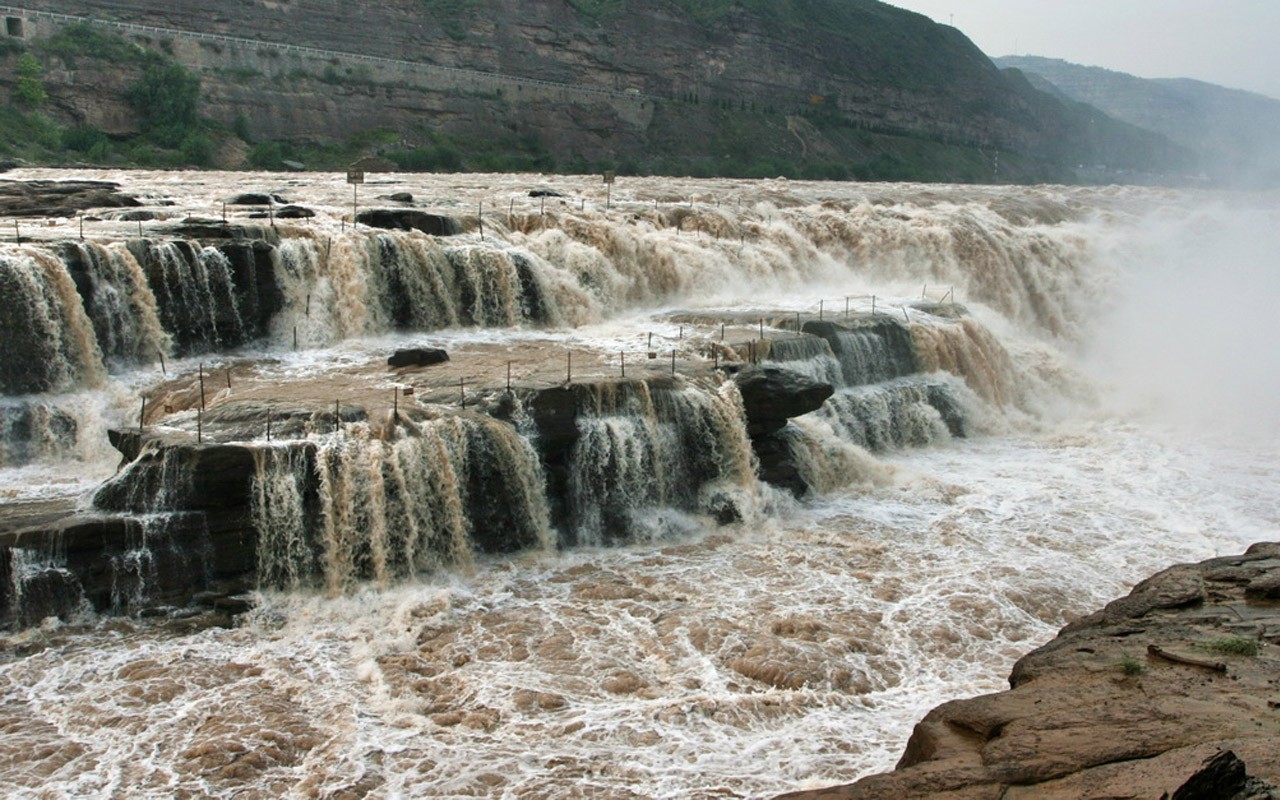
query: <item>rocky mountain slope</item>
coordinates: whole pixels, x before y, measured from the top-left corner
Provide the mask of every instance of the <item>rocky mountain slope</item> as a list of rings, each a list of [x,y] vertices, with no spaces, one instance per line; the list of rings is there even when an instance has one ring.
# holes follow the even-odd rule
[[[1260,799],[1280,797],[1280,600],[1280,544],[1256,544],[1246,554],[1173,567],[1139,584],[1130,595],[1066,627],[1055,640],[1022,658],[1012,670],[1010,691],[947,703],[933,710],[917,725],[895,772],[865,778],[851,785],[788,795],[791,800],[895,800],[906,797],[957,800],[1043,800],[1091,798]]]
[[[1217,181],[1272,186],[1280,180],[1280,100],[1189,79],[1145,79],[1123,73],[1034,56],[996,58],[1000,67],[1015,68],[1041,81],[1040,88],[1078,102],[1090,104],[1117,119],[1160,134],[1197,153],[1198,166]]]
[[[1102,163],[1130,171],[1179,172],[1186,152],[1160,137],[1053,98],[1000,71],[959,31],[874,0],[792,0],[782,3],[716,0],[534,0],[404,0],[362,5],[305,0],[219,0],[191,7],[150,0],[48,0],[40,10],[153,27],[153,31],[92,28],[174,61],[200,80],[199,113],[220,129],[218,164],[246,162],[256,146],[259,160],[338,161],[354,152],[413,153],[409,167],[438,168],[617,169],[632,171],[803,177],[914,178],[982,181],[1071,179],[1076,165]],[[145,66],[140,59],[101,58],[93,47],[40,48],[40,39],[65,35],[66,23],[36,16],[4,43],[10,52],[0,70],[0,89],[16,90],[16,58],[29,47],[43,71],[48,113],[60,124],[92,128],[114,141],[138,133],[138,109],[129,92]],[[282,50],[259,41],[319,48],[313,54]],[[172,31],[235,37],[238,41],[201,39]],[[365,60],[362,55],[433,67]]]

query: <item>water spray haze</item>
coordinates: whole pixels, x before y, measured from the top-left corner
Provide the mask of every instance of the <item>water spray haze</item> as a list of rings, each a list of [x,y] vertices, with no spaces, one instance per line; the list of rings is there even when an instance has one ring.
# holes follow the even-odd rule
[[[1121,407],[1136,408],[1168,421],[1216,431],[1275,438],[1280,432],[1280,349],[1274,346],[1274,320],[1280,292],[1280,195],[1212,197],[1192,208],[1169,206],[1142,220],[1129,239],[1115,253],[1120,269],[1111,306],[1104,314],[1092,342],[1093,358],[1115,387]]]

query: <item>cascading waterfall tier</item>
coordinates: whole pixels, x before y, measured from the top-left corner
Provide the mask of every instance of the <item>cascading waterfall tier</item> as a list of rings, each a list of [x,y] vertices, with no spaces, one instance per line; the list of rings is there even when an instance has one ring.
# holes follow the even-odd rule
[[[47,249],[25,248],[0,252],[0,296],[5,300],[5,313],[0,315],[0,394],[20,394],[66,390],[81,384],[92,385],[100,383],[105,376],[101,354],[92,324],[63,262]]]
[[[294,442],[253,449],[252,517],[257,539],[258,580],[262,586],[287,588],[320,585],[337,594],[361,580],[372,580],[383,586],[405,577],[469,562],[474,551],[501,552],[552,546],[552,538],[540,469],[535,452],[509,425],[482,417],[469,415],[410,423],[409,434],[391,441],[374,438],[366,425],[348,426],[345,432],[320,443]]]
[[[571,455],[566,495],[571,543],[593,545],[660,537],[672,521],[663,515],[668,510],[709,514],[727,521],[750,513],[756,478],[740,398],[732,381],[712,388],[664,380],[598,384],[587,388],[578,395],[577,437]]]

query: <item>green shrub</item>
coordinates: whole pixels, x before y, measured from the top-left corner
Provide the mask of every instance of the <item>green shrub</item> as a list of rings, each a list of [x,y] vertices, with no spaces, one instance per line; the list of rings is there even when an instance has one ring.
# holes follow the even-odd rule
[[[129,101],[139,116],[143,133],[164,147],[178,147],[198,125],[197,109],[200,87],[199,79],[176,63],[157,63],[147,65],[140,80],[131,87],[128,94]]]
[[[63,130],[61,136],[61,144],[63,149],[80,153],[88,153],[95,148],[107,144],[107,137],[103,132],[91,126],[85,125],[78,125]]]
[[[1145,664],[1127,653],[1118,660],[1117,665],[1126,676],[1135,676],[1145,672],[1146,668]]]
[[[16,70],[17,79],[15,85],[13,96],[16,103],[25,108],[34,109],[43,104],[47,97],[42,78],[43,69],[31,53],[23,53],[17,61]]]
[[[1259,644],[1255,639],[1234,635],[1200,643],[1196,645],[1201,649],[1215,654],[1224,655],[1257,656],[1259,650]]]

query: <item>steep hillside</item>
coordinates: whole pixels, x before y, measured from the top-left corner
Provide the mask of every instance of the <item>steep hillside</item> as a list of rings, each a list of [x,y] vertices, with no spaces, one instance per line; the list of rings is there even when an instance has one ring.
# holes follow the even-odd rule
[[[1160,134],[1197,153],[1199,168],[1218,181],[1272,186],[1280,183],[1280,100],[1189,79],[1145,79],[1123,73],[1046,58],[1022,56],[997,58],[996,64],[1039,76],[1068,98],[1095,106],[1115,118]]]
[[[41,10],[151,27],[147,30],[78,25],[30,14],[20,36],[10,36],[3,78],[16,102],[20,50],[35,55],[48,96],[42,111],[56,123],[100,131],[114,142],[144,132],[135,88],[152,57],[174,62],[200,80],[199,115],[207,122],[217,164],[272,166],[284,159],[328,166],[354,154],[378,152],[411,168],[616,169],[664,173],[966,180],[1070,180],[1076,165],[1101,163],[1146,172],[1179,171],[1184,154],[1157,136],[1133,131],[1102,117],[1086,125],[1079,111],[1004,75],[960,32],[874,0],[642,0],[397,0],[376,4],[314,0],[215,0],[192,7],[153,0],[47,0]],[[150,56],[102,57],[103,48],[74,44],[92,36],[124,36]],[[282,50],[274,44],[301,45],[317,51]],[[196,38],[176,31],[234,38]]]

